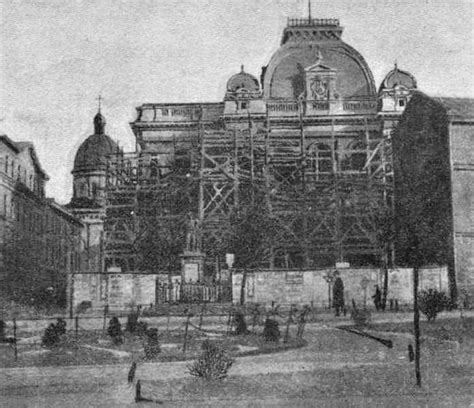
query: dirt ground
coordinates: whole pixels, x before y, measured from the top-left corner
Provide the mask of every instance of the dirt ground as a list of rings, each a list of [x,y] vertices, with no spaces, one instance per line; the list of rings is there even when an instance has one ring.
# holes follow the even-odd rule
[[[474,369],[472,331],[466,330],[459,340],[441,338],[437,333],[454,330],[460,322],[452,319],[436,321],[434,326],[422,332],[422,388],[415,387],[414,366],[408,359],[407,346],[414,341],[406,323],[371,327],[370,333],[393,341],[393,348],[388,348],[379,342],[346,332],[325,324],[308,325],[305,337],[308,346],[279,353],[239,357],[232,367],[226,380],[219,382],[207,382],[190,376],[186,369],[186,362],[139,364],[134,378],[142,383],[142,396],[153,401],[136,404],[134,400],[135,387],[127,383],[128,365],[77,367],[47,367],[39,371],[29,368],[1,369],[0,382],[0,405],[10,407],[122,407],[145,406],[188,407],[455,407],[470,407],[474,402]]]

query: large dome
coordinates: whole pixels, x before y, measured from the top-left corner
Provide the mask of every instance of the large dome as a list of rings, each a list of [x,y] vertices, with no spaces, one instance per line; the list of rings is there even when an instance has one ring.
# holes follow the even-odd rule
[[[107,156],[118,151],[119,147],[110,137],[104,134],[95,134],[90,136],[82,143],[77,152],[75,157],[73,173],[85,170],[96,170],[105,169],[107,162]]]
[[[322,58],[324,65],[336,71],[335,92],[340,98],[348,98],[362,96],[374,96],[376,90],[373,76],[363,57],[355,50],[340,39],[342,28],[337,20],[298,20],[289,20],[289,24],[283,35],[282,45],[272,57],[266,70],[264,80],[264,98],[288,98],[295,99],[303,93],[305,87],[304,70],[317,62]]]

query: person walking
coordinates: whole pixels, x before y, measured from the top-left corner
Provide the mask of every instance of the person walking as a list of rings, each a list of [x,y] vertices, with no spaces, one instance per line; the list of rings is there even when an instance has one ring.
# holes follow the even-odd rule
[[[335,279],[333,287],[333,306],[335,310],[336,316],[340,316],[340,312],[345,310],[344,309],[344,285],[342,280],[339,275],[339,271],[335,271],[334,275]]]
[[[379,311],[381,308],[381,293],[380,289],[378,285],[375,285],[375,294],[372,296],[376,310]]]

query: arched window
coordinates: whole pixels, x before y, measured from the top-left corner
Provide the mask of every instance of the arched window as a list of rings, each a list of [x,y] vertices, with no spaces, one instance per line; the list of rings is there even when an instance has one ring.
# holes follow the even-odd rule
[[[328,144],[322,143],[315,143],[309,146],[307,153],[308,161],[308,170],[315,176],[316,180],[323,179],[328,177],[332,174],[333,168],[333,161],[331,148]]]
[[[364,171],[367,160],[366,143],[360,140],[353,140],[347,145],[345,154],[343,159],[341,165],[343,171],[349,171],[360,172]]]

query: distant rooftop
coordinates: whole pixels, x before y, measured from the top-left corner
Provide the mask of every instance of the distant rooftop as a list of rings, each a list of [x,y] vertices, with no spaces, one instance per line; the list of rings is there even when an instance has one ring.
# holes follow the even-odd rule
[[[464,98],[442,97],[436,97],[432,99],[434,99],[441,103],[447,110],[448,115],[460,118],[469,119],[474,119],[474,98]]]

